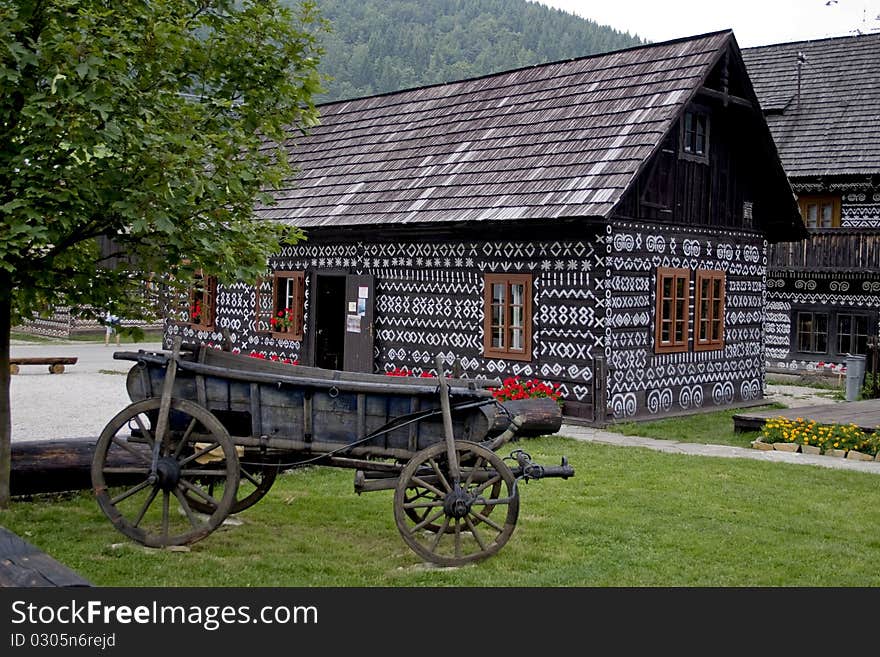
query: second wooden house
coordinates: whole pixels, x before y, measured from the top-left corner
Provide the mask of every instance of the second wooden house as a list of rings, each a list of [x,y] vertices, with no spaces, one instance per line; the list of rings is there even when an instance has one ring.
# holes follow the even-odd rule
[[[416,374],[433,371],[435,354],[459,359],[467,376],[536,378],[560,384],[567,414],[595,421],[690,411],[762,397],[765,351],[763,328],[768,242],[799,239],[805,234],[797,204],[754,94],[733,34],[728,31],[321,106],[322,124],[306,136],[292,135],[287,147],[301,172],[256,217],[303,227],[309,238],[272,257],[264,284],[216,288],[209,276],[198,285],[199,316],[183,315],[168,323],[166,336],[219,343],[222,329],[228,330],[237,349],[334,369],[388,373],[402,367]]]

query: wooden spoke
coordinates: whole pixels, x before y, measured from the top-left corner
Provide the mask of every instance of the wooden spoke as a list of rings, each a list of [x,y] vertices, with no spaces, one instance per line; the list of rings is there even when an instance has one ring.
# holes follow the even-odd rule
[[[452,487],[449,483],[444,475],[440,469],[435,459],[431,459],[430,465],[440,481],[442,483],[443,487],[447,493],[451,491]]]
[[[202,448],[191,455],[179,461],[180,468],[187,464],[198,458],[207,454],[213,451],[220,446],[220,442],[215,442],[206,447]]]
[[[180,457],[185,446],[188,444],[191,434],[198,422],[197,418],[193,418],[189,424],[183,435],[177,445],[174,456],[178,458]]]
[[[433,522],[445,514],[442,509],[435,514],[426,519],[414,526],[410,529],[410,533],[415,533],[419,531],[424,528],[428,524]]]
[[[461,468],[461,485],[452,486],[445,464],[448,459],[448,443],[437,443],[415,454],[402,470],[395,488],[394,505],[395,520],[404,541],[422,558],[442,565],[457,566],[482,559],[496,553],[509,539],[515,527],[519,508],[515,476],[501,458],[484,446],[469,442],[454,442],[455,457]],[[497,507],[496,516],[489,516]],[[425,471],[433,473],[429,478]]]
[[[472,510],[471,513],[476,519],[489,525],[494,529],[499,532],[503,531],[503,527],[494,522],[495,521],[489,518],[489,517]]]
[[[445,496],[445,492],[441,491],[432,485],[426,482],[422,479],[418,477],[413,476],[412,479],[413,483],[426,489],[438,496]]]
[[[113,444],[125,450],[139,459],[144,461],[147,465],[151,465],[151,460],[148,454],[137,450],[130,445],[127,440],[117,436],[114,436],[112,440]]]
[[[140,511],[136,516],[132,524],[137,528],[152,503],[155,499],[159,491],[158,487],[154,487],[149,494],[143,504]]]
[[[198,519],[195,515],[185,497],[179,487],[174,489],[174,494],[183,509],[186,516],[190,522],[191,526],[194,528],[198,527],[200,523]]]
[[[151,431],[147,428],[142,419],[140,415],[137,415],[133,418],[139,429],[143,435],[149,443],[151,447],[154,443],[155,439]]]
[[[211,508],[216,508],[220,503],[208,492],[206,492],[201,488],[184,479],[179,482],[186,490],[199,496],[209,504]],[[192,503],[192,498],[188,498],[191,505]]]
[[[151,484],[149,480],[145,480],[139,484],[123,493],[112,498],[112,503],[117,504],[122,501],[126,499],[139,492]]]
[[[276,465],[268,464],[250,464],[239,468],[239,484],[236,492],[237,496],[230,510],[230,514],[238,513],[254,505],[269,492],[277,476],[278,470]],[[186,468],[185,472],[187,477],[202,485],[206,485],[209,493],[213,495],[215,489],[219,490],[226,485],[223,477],[208,474],[212,471],[209,466],[199,469]],[[188,490],[183,493],[194,510],[204,513],[210,513],[211,507],[206,505],[203,497],[191,495]]]
[[[154,547],[188,544],[206,537],[223,522],[235,502],[239,479],[239,463],[235,447],[224,426],[208,411],[192,402],[171,398],[169,403],[163,455],[159,458],[154,472],[148,467],[133,466],[113,461],[111,450],[119,454],[125,451],[128,458],[137,451],[125,442],[130,426],[137,426],[146,439],[155,442],[156,437],[150,433],[149,425],[159,414],[162,401],[156,397],[130,405],[118,413],[106,426],[98,439],[92,464],[92,483],[99,506],[120,532],[143,545]],[[214,449],[221,456],[206,467],[200,467],[193,460]],[[215,495],[205,492],[201,486],[194,482],[195,478],[208,482],[222,482]],[[195,450],[196,431],[199,439],[208,444],[207,448]],[[193,503],[194,498],[203,505],[203,510]],[[126,484],[134,475],[140,479]],[[195,513],[204,510],[203,519]],[[138,463],[145,459],[138,453]]]

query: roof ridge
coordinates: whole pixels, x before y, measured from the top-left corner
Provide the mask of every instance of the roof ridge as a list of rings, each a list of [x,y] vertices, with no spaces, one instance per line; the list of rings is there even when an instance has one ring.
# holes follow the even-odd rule
[[[842,35],[830,37],[824,37],[817,39],[808,39],[793,41],[788,41],[741,48],[742,52],[752,51],[767,48],[792,45],[811,44],[830,41],[841,41],[847,39],[857,40],[860,39],[867,39],[873,37],[880,38],[880,32],[872,32],[858,34]]]
[[[530,70],[609,56],[632,51],[653,48],[658,48],[685,42],[696,41],[723,34],[733,35],[732,29],[728,28],[698,35],[682,37],[665,41],[645,44],[609,51],[545,62],[493,72],[482,75],[423,85],[344,99],[318,103],[317,107],[321,108],[368,99],[378,98],[427,89],[438,88],[502,76],[522,71]]]

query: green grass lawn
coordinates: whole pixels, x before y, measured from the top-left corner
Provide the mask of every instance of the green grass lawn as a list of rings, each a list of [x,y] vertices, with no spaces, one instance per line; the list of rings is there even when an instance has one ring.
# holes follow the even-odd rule
[[[680,441],[690,443],[726,445],[740,447],[749,447],[751,442],[757,438],[758,432],[734,432],[733,418],[735,414],[787,408],[783,405],[777,403],[745,409],[731,409],[649,421],[616,423],[605,427],[608,431],[628,435]]]
[[[522,485],[519,523],[510,541],[494,558],[457,569],[428,567],[403,543],[393,522],[392,491],[354,494],[352,470],[312,468],[284,474],[262,501],[237,516],[239,525],[222,528],[184,552],[145,549],[116,531],[88,493],[15,502],[0,514],[0,523],[100,586],[234,586],[322,587],[499,586],[548,587],[572,586],[623,587],[880,586],[880,541],[876,529],[880,520],[880,478],[873,474],[759,461],[688,456],[595,444],[556,437],[519,441],[538,462],[551,465],[567,454],[577,473],[573,479],[537,481]]]

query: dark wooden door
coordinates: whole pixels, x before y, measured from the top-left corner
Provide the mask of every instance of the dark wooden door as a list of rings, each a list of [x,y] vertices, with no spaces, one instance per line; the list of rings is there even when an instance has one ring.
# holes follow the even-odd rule
[[[344,370],[348,371],[372,373],[374,368],[374,310],[375,306],[374,277],[370,275],[349,275],[346,279],[345,328],[344,349]]]

